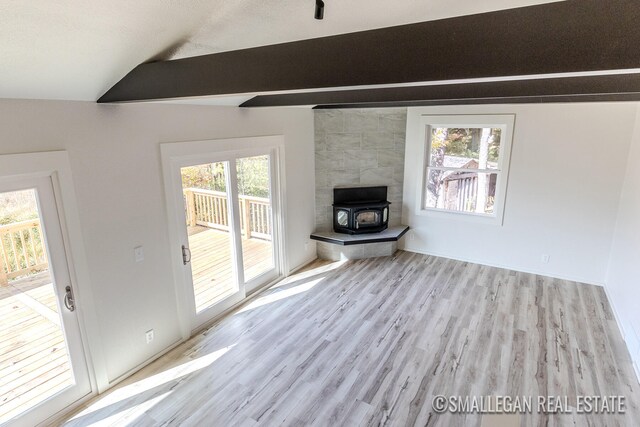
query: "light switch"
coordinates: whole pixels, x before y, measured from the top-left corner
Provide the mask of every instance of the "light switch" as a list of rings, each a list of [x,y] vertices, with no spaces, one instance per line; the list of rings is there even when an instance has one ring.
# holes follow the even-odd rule
[[[134,247],[135,261],[138,262],[138,263],[143,261],[144,259],[144,254],[143,247],[141,246],[139,246],[135,248]]]

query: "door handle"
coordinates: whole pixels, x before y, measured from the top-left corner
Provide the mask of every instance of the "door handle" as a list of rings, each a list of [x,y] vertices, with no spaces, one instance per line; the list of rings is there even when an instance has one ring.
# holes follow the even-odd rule
[[[65,291],[64,304],[67,309],[72,312],[76,309],[74,297],[70,286],[65,287]]]
[[[189,248],[184,245],[182,245],[182,251],[183,265],[187,265],[186,264],[191,262],[191,253]]]

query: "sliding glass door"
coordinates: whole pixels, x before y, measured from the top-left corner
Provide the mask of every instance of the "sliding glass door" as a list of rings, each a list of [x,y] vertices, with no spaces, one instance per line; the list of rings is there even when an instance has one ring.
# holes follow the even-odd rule
[[[271,160],[269,154],[239,158],[235,160],[237,175],[237,192],[239,200],[240,221],[242,237],[241,241],[243,262],[242,266],[244,280],[248,283],[274,270],[275,264],[274,256],[273,227],[271,193],[270,166]]]
[[[275,220],[277,185],[276,173],[277,151],[273,149],[254,149],[245,151],[227,152],[223,154],[207,153],[178,160],[173,169],[173,177],[180,182],[178,202],[179,239],[181,262],[185,278],[186,308],[189,312],[191,330],[195,329],[242,300],[252,291],[279,277],[281,271],[278,246],[280,242]]]
[[[233,217],[231,207],[229,188],[229,162],[214,162],[189,166],[181,168],[181,177],[185,202],[186,226],[188,245],[184,249],[185,262],[191,265],[191,278],[194,295],[195,311],[198,313],[239,292],[238,276],[234,270]]]

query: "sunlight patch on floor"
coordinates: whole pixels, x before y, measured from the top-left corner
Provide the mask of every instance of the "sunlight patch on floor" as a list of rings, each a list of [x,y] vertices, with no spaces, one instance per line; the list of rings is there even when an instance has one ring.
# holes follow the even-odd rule
[[[133,399],[142,394],[185,376],[205,368],[211,365],[234,347],[235,343],[233,345],[223,348],[198,358],[194,360],[180,365],[118,389],[108,394],[86,409],[72,418],[71,421],[85,417],[90,418],[91,414],[107,407],[121,403],[126,406],[126,400]],[[135,407],[136,409],[147,402],[154,401],[158,397],[153,397],[155,398],[140,402]],[[126,410],[132,410],[128,405]],[[125,411],[119,411],[120,414]],[[166,397],[166,393],[162,396]]]
[[[233,314],[240,314],[257,308],[283,299],[309,291],[311,289],[327,277],[327,273],[337,269],[344,265],[346,261],[339,261],[304,271],[290,276],[284,279],[270,288],[270,292],[254,300]],[[284,288],[289,285],[300,283],[289,288]]]
[[[170,391],[153,398],[142,402],[131,407],[128,407],[106,418],[85,424],[83,425],[94,427],[104,427],[117,425],[124,426],[134,422],[140,417],[144,415],[143,414],[174,392]],[[122,415],[126,412],[125,416]]]
[[[286,278],[274,285],[271,289],[276,289],[290,284],[299,281],[310,278],[314,276],[332,271],[337,269],[343,266],[347,261],[343,259],[343,261],[332,262],[329,264],[318,267],[300,272],[292,275]]]
[[[238,311],[237,314],[249,311],[262,306],[299,294],[306,292],[322,281],[326,277],[324,276],[319,277],[319,278],[305,282],[297,286],[287,289],[280,290],[258,298],[247,305]]]

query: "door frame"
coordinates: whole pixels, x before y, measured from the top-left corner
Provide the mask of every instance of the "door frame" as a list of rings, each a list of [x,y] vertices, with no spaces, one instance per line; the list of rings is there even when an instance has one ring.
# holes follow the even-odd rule
[[[50,178],[62,236],[62,241],[67,261],[67,267],[77,306],[77,317],[87,368],[91,390],[88,394],[60,411],[50,416],[44,423],[54,420],[71,408],[107,389],[109,385],[106,364],[103,355],[96,311],[84,245],[68,153],[63,150],[58,151],[0,155],[0,182],[25,181],[36,178]]]
[[[273,171],[271,178],[271,187],[278,190],[272,193],[271,202],[272,206],[275,268],[277,273],[277,278],[283,277],[286,270],[284,225],[286,213],[282,207],[287,205],[284,196],[284,138],[281,134],[273,136],[262,136],[164,143],[160,144],[163,176],[165,191],[165,200],[168,219],[171,257],[180,330],[183,340],[190,338],[193,332],[215,319],[198,319],[192,312],[194,303],[186,297],[193,292],[190,280],[182,262],[181,246],[184,239],[184,213],[179,207],[183,205],[182,186],[176,175],[180,168],[190,163],[197,164],[202,162],[202,156],[217,162],[230,156],[247,157],[259,152],[270,151]],[[246,292],[242,299],[229,298],[225,303],[218,305],[221,313],[238,304],[249,295],[257,290],[260,286],[251,288],[247,287]],[[233,261],[238,264],[239,256]],[[240,232],[237,226],[236,234]],[[236,166],[230,163],[230,167]]]

